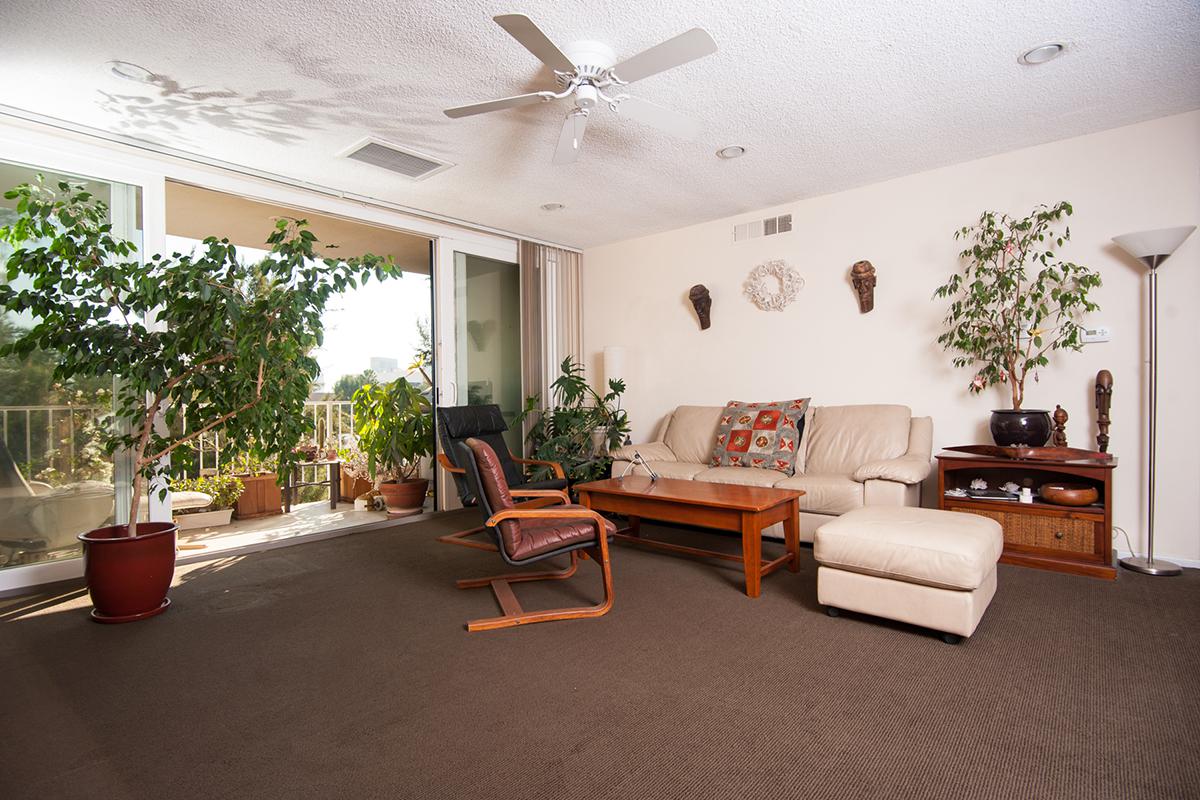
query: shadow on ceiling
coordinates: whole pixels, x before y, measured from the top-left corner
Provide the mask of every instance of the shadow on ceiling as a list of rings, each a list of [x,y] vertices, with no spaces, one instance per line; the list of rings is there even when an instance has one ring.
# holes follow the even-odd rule
[[[334,71],[331,61],[294,51],[276,51],[297,76],[318,82],[334,91],[326,96],[307,96],[294,89],[262,89],[250,94],[195,85],[190,86],[167,74],[153,74],[145,83],[143,93],[116,93],[99,90],[98,107],[116,118],[115,128],[120,132],[172,145],[199,145],[188,133],[208,128],[242,134],[278,144],[292,144],[305,140],[305,134],[332,128],[356,128],[415,147],[436,148],[438,142],[428,134],[431,128],[444,123],[439,114],[413,114],[412,108],[421,106],[415,92],[399,84],[382,85],[361,74]]]

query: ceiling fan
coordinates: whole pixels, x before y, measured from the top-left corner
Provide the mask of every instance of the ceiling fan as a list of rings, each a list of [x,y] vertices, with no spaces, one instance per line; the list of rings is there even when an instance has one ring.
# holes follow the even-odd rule
[[[494,17],[495,21],[530,52],[554,71],[560,91],[541,91],[446,109],[444,113],[451,119],[571,97],[576,106],[567,113],[553,160],[555,164],[571,163],[578,156],[590,112],[602,102],[612,111],[682,138],[694,138],[700,133],[697,120],[650,102],[618,92],[626,85],[716,52],[717,44],[703,28],[694,28],[618,63],[614,51],[604,43],[596,41],[573,42],[560,50],[526,15],[508,14]]]

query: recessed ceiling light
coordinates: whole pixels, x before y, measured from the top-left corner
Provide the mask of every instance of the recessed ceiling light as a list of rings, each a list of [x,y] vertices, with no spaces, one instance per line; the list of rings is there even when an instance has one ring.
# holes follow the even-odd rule
[[[124,79],[139,82],[146,83],[150,82],[154,75],[151,71],[139,65],[129,62],[117,60],[106,62],[106,65],[114,76]]]
[[[722,159],[732,159],[740,157],[745,154],[746,148],[742,146],[733,145],[720,148],[715,154]]]
[[[551,212],[561,210],[566,207],[563,203],[551,202],[549,203],[541,204],[540,208],[544,211]]]
[[[1051,42],[1036,46],[1025,52],[1018,57],[1018,62],[1027,65],[1038,65],[1049,61],[1061,55],[1066,49],[1066,44],[1059,42]]]

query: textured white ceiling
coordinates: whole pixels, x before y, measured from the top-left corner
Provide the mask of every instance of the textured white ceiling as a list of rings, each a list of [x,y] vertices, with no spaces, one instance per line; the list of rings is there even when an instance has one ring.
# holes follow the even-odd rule
[[[1193,0],[1060,0],[857,2],[625,0],[422,3],[379,0],[4,0],[0,5],[0,103],[279,174],[575,246],[589,246],[729,215],[996,153],[1200,107],[1200,4]],[[577,39],[600,38],[625,57],[697,24],[713,33],[719,53],[633,85],[631,93],[699,116],[706,129],[701,143],[681,142],[603,111],[593,115],[581,157],[571,166],[550,164],[566,101],[451,121],[440,112],[443,107],[549,87],[549,72],[490,19],[506,11],[529,14],[560,46]],[[393,140],[457,164],[420,183],[334,155],[367,134]],[[1019,66],[1015,57],[1030,46],[1057,38],[1071,43],[1068,55],[1040,67]],[[157,87],[116,79],[102,65],[111,58],[136,62],[162,77]],[[732,142],[749,148],[739,161],[718,161],[713,151]],[[541,203],[566,203],[563,212],[542,212]]]

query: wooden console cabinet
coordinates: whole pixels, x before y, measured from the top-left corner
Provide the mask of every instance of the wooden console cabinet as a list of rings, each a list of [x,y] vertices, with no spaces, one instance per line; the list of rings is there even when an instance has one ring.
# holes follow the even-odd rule
[[[1112,555],[1112,477],[1116,462],[1068,461],[1051,462],[1007,459],[956,453],[942,453],[937,456],[939,467],[938,474],[939,508],[985,516],[1000,522],[1004,531],[1004,548],[1001,562],[1108,579],[1117,578]],[[1091,506],[1075,507],[1050,504],[1038,498],[1038,487],[1053,480],[1091,484],[1097,488],[1100,498]],[[1005,500],[991,500],[946,496],[948,489],[966,489],[975,478],[983,478],[993,490],[1010,481],[1033,489],[1034,503],[1028,504]]]

